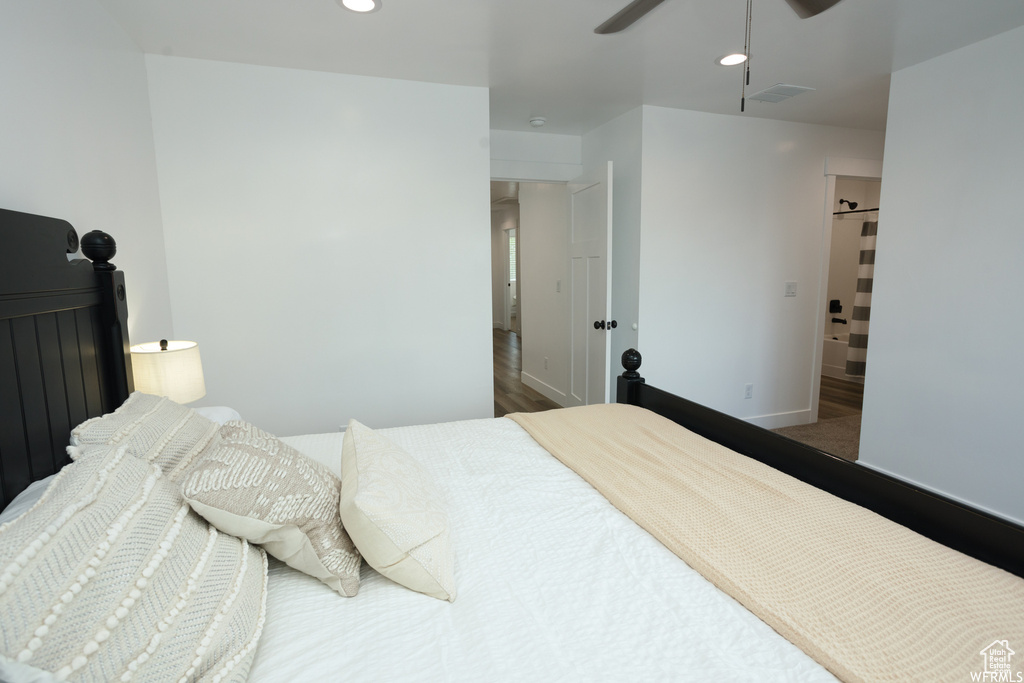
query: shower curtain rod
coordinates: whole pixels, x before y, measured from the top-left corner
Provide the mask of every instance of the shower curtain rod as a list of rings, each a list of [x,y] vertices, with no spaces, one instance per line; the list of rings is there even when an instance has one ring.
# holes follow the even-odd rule
[[[857,214],[871,212],[876,212],[880,210],[877,207],[872,209],[865,209],[853,210],[841,211],[833,212],[833,215]]]

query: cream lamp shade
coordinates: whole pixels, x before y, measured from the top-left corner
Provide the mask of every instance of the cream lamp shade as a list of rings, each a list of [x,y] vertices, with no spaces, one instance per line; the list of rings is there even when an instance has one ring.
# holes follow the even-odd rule
[[[206,391],[198,343],[189,341],[172,341],[162,340],[158,342],[149,342],[131,346],[132,367],[134,378],[135,389],[144,393],[167,397],[176,402],[182,404],[197,400],[206,395]]]

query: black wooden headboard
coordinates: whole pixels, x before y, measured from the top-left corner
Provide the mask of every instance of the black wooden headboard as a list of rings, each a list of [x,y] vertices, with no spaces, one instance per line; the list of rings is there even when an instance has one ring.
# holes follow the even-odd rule
[[[68,254],[78,251],[79,237],[68,221],[0,209],[0,247],[4,262],[0,270],[0,510],[31,482],[58,471],[68,460],[66,453],[70,430],[84,420],[113,410],[125,400],[133,388],[129,351],[124,276],[110,261],[117,248],[111,236],[95,230],[82,237],[82,252],[92,260],[68,260]]]

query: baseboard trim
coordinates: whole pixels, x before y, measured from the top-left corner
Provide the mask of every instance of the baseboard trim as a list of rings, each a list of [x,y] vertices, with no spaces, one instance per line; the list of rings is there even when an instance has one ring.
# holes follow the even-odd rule
[[[976,508],[1017,525],[1024,525],[1024,519],[1019,519],[974,501],[955,495],[944,489],[934,487],[878,465],[858,459],[858,464],[862,466],[917,487],[925,489],[968,506]]]
[[[567,401],[567,397],[565,393],[525,372],[521,372],[521,379],[522,384],[531,388],[561,406],[566,406]]]
[[[797,425],[808,424],[811,422],[811,409],[802,410],[742,418],[747,422],[766,429],[775,429]]]
[[[821,372],[822,375],[838,379],[846,379],[845,366],[839,366],[823,364]]]

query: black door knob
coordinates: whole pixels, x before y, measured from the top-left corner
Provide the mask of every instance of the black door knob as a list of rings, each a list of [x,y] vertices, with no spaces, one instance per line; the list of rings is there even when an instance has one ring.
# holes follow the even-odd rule
[[[605,329],[605,321],[601,320],[603,321],[595,321],[594,324],[594,328],[597,329]]]
[[[613,320],[612,320],[607,323],[607,325],[608,329],[612,329],[617,328],[617,321]]]

